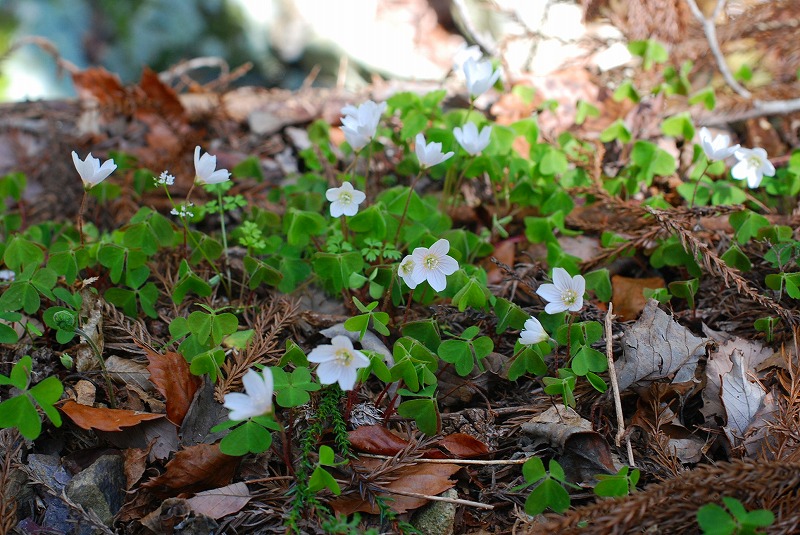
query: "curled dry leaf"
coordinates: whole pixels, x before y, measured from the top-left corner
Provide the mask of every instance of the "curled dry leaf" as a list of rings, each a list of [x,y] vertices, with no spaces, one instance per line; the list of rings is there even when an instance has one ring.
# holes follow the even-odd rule
[[[153,392],[153,384],[148,380],[149,374],[147,369],[144,365],[127,358],[111,355],[105,362],[107,371],[113,380],[127,385],[134,385],[145,392],[149,391]]]
[[[166,401],[167,416],[170,421],[180,426],[190,407],[194,396],[201,384],[201,379],[191,373],[188,363],[180,354],[173,352],[168,352],[164,354],[160,354],[145,347],[146,355],[150,363],[147,368],[150,373],[150,380],[164,397]]]
[[[465,433],[453,433],[442,438],[437,444],[439,447],[443,448],[457,458],[469,458],[487,455],[490,451],[488,446],[479,440]]]
[[[198,493],[187,501],[195,512],[206,516],[216,520],[239,511],[250,501],[252,497],[247,486],[244,482],[238,482],[227,486]]]
[[[394,469],[384,472],[385,477],[393,479],[390,483],[384,486],[385,492],[377,492],[380,496],[392,499],[388,503],[394,512],[401,513],[420,507],[429,501],[422,498],[393,493],[395,491],[435,496],[453,487],[456,483],[449,478],[461,468],[456,464],[446,464],[418,463],[420,464],[400,464]],[[380,511],[377,506],[355,494],[335,498],[330,504],[336,513],[347,515],[358,511],[376,514]],[[353,468],[368,474],[376,471],[383,464],[380,459],[353,459]]]
[[[673,383],[678,383],[688,381],[694,378],[698,360],[705,355],[705,349],[708,343],[707,339],[699,338],[686,328],[680,325],[670,316],[658,308],[658,302],[650,299],[637,322],[623,335],[624,355],[616,364],[620,391],[633,384],[645,384],[674,375]]]
[[[731,371],[722,378],[722,386],[721,397],[727,416],[727,424],[724,428],[726,435],[732,444],[736,444],[744,437],[745,433],[753,422],[757,413],[761,410],[766,394],[759,384],[750,380],[741,356],[734,353],[731,357],[733,363]]]
[[[104,408],[97,408],[79,404],[70,400],[62,404],[60,408],[75,424],[84,429],[92,429],[102,431],[120,431],[125,427],[134,426],[144,421],[153,420],[164,417],[164,414],[141,413],[127,410]]]
[[[212,488],[221,487],[229,483],[233,476],[239,463],[240,458],[226,455],[221,452],[217,444],[201,444],[183,449],[176,453],[175,457],[166,465],[166,472],[142,484],[142,488],[148,488],[158,495],[163,496],[174,496],[186,492],[196,492]]]

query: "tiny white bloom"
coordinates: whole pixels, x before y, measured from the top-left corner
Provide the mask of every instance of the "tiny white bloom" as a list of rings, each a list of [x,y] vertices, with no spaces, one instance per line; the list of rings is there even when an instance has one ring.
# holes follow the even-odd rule
[[[453,258],[447,255],[450,247],[449,241],[445,239],[440,239],[433,244],[430,248],[418,247],[414,249],[411,256],[414,263],[412,275],[413,280],[418,284],[426,280],[435,291],[441,291],[445,289],[446,285],[446,276],[454,273],[459,267],[458,262]]]
[[[540,343],[549,339],[549,336],[539,321],[535,318],[529,318],[524,324],[524,328],[520,333],[520,343],[526,345],[531,345]]]
[[[479,133],[476,125],[472,122],[468,122],[463,128],[455,127],[453,131],[455,137],[458,142],[464,149],[468,153],[473,156],[477,155],[485,149],[489,144],[492,126],[485,126]]]
[[[357,107],[350,105],[344,107],[341,111],[345,116],[341,119],[342,124],[341,128],[347,141],[354,150],[358,151],[368,144],[370,140],[374,137],[383,112],[384,112],[387,106],[386,101],[379,104],[369,100]]]
[[[208,153],[201,155],[201,146],[196,146],[194,153],[194,162],[196,175],[195,182],[202,185],[207,184],[216,184],[230,180],[230,173],[225,169],[216,170],[216,157]]]
[[[331,202],[330,209],[330,213],[332,217],[340,217],[341,215],[354,216],[358,211],[358,205],[364,201],[367,196],[362,192],[354,189],[349,181],[345,181],[339,188],[331,188],[326,191],[326,198]]]
[[[463,43],[453,56],[453,71],[463,75],[463,68],[466,61],[470,59],[477,61],[481,60],[483,56],[481,49],[478,45],[467,46]]]
[[[117,167],[112,158],[106,161],[101,166],[99,158],[94,158],[90,152],[85,160],[81,160],[76,152],[72,150],[72,158],[75,166],[84,184],[84,188],[88,190],[95,186],[107,178]]]
[[[445,161],[454,155],[452,151],[445,153],[442,152],[442,143],[434,142],[427,144],[423,133],[418,133],[415,139],[415,149],[419,162],[422,167],[431,167]]]
[[[721,133],[712,139],[711,133],[706,127],[702,127],[699,132],[699,136],[702,148],[708,159],[712,161],[723,160],[731,156],[740,148],[739,143],[730,147],[730,136]]]
[[[734,179],[741,180],[746,179],[750,188],[757,188],[760,184],[764,176],[774,176],[775,172],[775,168],[768,158],[767,153],[764,149],[756,147],[752,149],[742,148],[735,152],[735,156],[739,160],[730,171]]]
[[[484,93],[496,83],[500,76],[500,69],[494,70],[492,64],[489,60],[477,60],[470,58],[464,62],[463,69],[466,81],[466,85],[472,98],[476,98]]]
[[[308,354],[308,361],[320,364],[316,370],[320,383],[324,385],[338,383],[341,389],[346,391],[354,388],[357,377],[357,370],[368,366],[371,362],[361,351],[354,349],[352,342],[348,337],[339,335],[333,338],[330,345],[319,345]]]
[[[244,375],[242,382],[246,393],[229,393],[224,396],[224,407],[230,410],[229,420],[240,421],[272,412],[272,400],[274,385],[271,371],[267,368],[261,374],[251,369]]]
[[[194,213],[189,209],[195,205],[191,202],[186,205],[182,205],[178,208],[174,208],[169,212],[173,215],[183,218],[189,218],[194,217]]]
[[[0,269],[0,281],[6,282],[11,281],[12,283],[15,279],[16,275],[14,271],[6,269],[2,269],[1,271]]]
[[[399,266],[398,272],[407,286],[411,289],[415,289],[418,283],[413,277],[415,263],[411,255],[407,255],[402,261]]]
[[[543,284],[537,289],[536,293],[545,300],[549,302],[545,308],[545,312],[549,314],[554,314],[565,311],[578,312],[583,306],[583,296],[585,292],[585,278],[579,274],[572,278],[564,268],[555,268],[552,273],[553,284]]]
[[[160,174],[160,176],[155,178],[156,185],[160,185],[169,186],[174,185],[175,177],[166,170]]]

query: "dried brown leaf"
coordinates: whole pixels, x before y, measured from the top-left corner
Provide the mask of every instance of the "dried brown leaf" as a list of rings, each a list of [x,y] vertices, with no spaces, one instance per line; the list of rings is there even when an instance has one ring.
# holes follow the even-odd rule
[[[229,483],[233,476],[239,463],[240,458],[226,455],[221,452],[218,445],[202,444],[186,448],[176,453],[175,457],[166,465],[166,472],[144,483],[141,487],[152,489],[154,493],[163,496],[174,496],[186,492],[194,492],[223,486]]]
[[[102,431],[120,431],[125,427],[134,426],[144,421],[164,418],[164,414],[140,413],[128,410],[104,408],[97,408],[79,404],[69,400],[59,407],[75,424],[84,429],[92,429]]]
[[[187,500],[189,504],[195,512],[207,516],[216,520],[223,517],[237,512],[243,508],[252,498],[247,485],[243,482],[238,482],[227,486],[198,493],[193,497]]]
[[[166,401],[167,416],[170,421],[180,426],[191,404],[195,394],[201,384],[201,379],[191,373],[187,362],[179,353],[169,352],[163,355],[145,348],[146,355],[150,363],[147,368],[150,373],[150,380],[164,397]]]
[[[468,434],[462,433],[453,433],[442,438],[437,445],[443,448],[457,458],[471,458],[485,455],[489,453],[489,447],[484,443]]]

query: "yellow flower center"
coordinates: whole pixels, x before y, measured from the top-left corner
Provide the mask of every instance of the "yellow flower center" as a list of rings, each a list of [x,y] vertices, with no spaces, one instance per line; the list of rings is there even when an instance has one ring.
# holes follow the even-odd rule
[[[346,192],[340,192],[338,201],[343,204],[351,204],[352,202],[352,196],[350,193]]]
[[[562,290],[561,299],[564,304],[568,306],[572,306],[576,302],[579,297],[575,291],[571,289]]]
[[[760,168],[762,163],[761,159],[756,156],[752,156],[748,159],[748,163],[750,167],[755,169]]]
[[[413,271],[414,267],[414,262],[412,261],[408,261],[404,263],[403,262],[400,267],[402,274],[406,275],[410,275]]]
[[[435,269],[439,264],[439,259],[436,255],[432,254],[427,254],[423,259],[423,264],[426,269],[431,270]]]
[[[351,351],[345,348],[340,348],[335,351],[335,359],[337,363],[342,366],[349,366],[353,359],[353,355]]]

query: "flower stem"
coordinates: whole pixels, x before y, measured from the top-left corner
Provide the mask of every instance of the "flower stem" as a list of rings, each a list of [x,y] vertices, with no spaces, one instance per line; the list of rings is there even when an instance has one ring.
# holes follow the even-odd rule
[[[230,298],[230,289],[232,285],[229,260],[228,246],[226,229],[225,212],[223,204],[222,193],[221,189],[218,188],[217,192],[218,194],[218,204],[220,219],[221,230],[223,249],[225,260],[225,270],[227,281],[228,295]]]
[[[116,408],[116,400],[111,381],[102,355],[99,349],[90,335],[80,327],[75,327],[75,332],[85,340],[90,347],[97,358],[101,368],[101,370],[105,380],[109,398],[109,403],[112,408]]]
[[[708,169],[709,165],[709,161],[705,158],[705,166],[703,170],[697,180],[694,187],[691,200],[688,208],[692,208],[694,205],[696,194],[698,190],[699,185],[702,179],[704,174]]]
[[[85,208],[88,194],[88,190],[84,189],[81,204],[79,209],[77,223],[78,221],[78,228],[81,246],[85,245],[84,244],[83,223],[83,215]]]
[[[421,177],[425,168],[423,167],[412,182],[409,191],[401,218],[399,222],[397,230],[394,238],[395,246],[397,246],[398,242],[402,229],[404,223],[406,218],[412,196],[414,192],[414,188]]]

